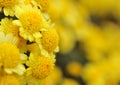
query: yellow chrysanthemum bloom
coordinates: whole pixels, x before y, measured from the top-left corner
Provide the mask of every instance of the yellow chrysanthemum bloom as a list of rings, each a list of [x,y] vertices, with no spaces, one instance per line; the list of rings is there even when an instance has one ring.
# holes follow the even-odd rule
[[[0,85],[20,85],[20,82],[18,78],[13,75],[4,75],[0,77]]]
[[[41,45],[42,43],[43,48],[49,52],[53,52],[55,49],[56,48],[57,48],[59,42],[59,38],[57,32],[56,33],[55,29],[49,29],[46,31],[44,31],[40,34],[42,34]]]
[[[47,11],[47,9],[48,9],[50,4],[50,0],[35,0],[40,6],[40,7],[43,12]]]
[[[50,57],[39,56],[37,57],[32,54],[31,53],[29,61],[27,63],[28,67],[29,65],[28,72],[27,74],[31,74],[34,78],[39,79],[43,79],[49,75],[53,69],[54,67],[54,62],[52,58]]]
[[[47,77],[53,68],[53,64],[54,65],[52,61],[51,63],[51,60],[49,58],[45,57],[41,57],[38,59],[39,60],[35,62],[33,67],[32,68],[32,76],[37,77],[35,78],[41,79]],[[36,68],[37,68],[37,69],[36,70]]]
[[[59,37],[55,29],[49,28],[47,29],[42,31],[41,33],[42,37],[39,39],[35,41],[39,44],[39,45],[41,52],[41,54],[45,56],[50,56],[55,54],[52,53],[60,51],[59,50],[58,44],[59,42]]]
[[[20,62],[20,55],[19,50],[14,44],[6,42],[7,43],[0,43],[0,49],[3,49],[1,50],[0,51],[0,55],[2,59],[3,67],[6,68],[15,68]],[[12,53],[11,51],[12,49]]]
[[[82,65],[79,63],[74,61],[69,63],[68,64],[66,67],[66,71],[72,76],[76,77],[80,77],[80,76],[82,72]],[[72,69],[71,70],[71,68],[72,68]]]
[[[33,8],[30,6],[25,6],[22,8],[19,7],[15,9],[19,11],[16,11],[16,15],[19,20],[17,20],[13,21],[13,23],[19,26],[20,26],[20,34],[24,39],[28,39],[29,41],[33,41],[37,38],[40,38],[41,36],[40,32],[39,31],[44,28],[44,27],[46,24],[46,23],[40,11],[41,10],[35,9],[37,8]]]
[[[16,26],[11,22],[14,20],[11,19],[5,18],[1,20],[0,31],[4,32],[5,34],[12,33],[14,37],[15,35],[17,38],[19,34],[19,30],[18,26]]]
[[[9,15],[14,16],[15,8],[16,4],[17,6],[20,1],[21,0],[19,0],[0,0],[0,10],[1,12],[3,7],[4,14],[7,16]]]
[[[0,44],[1,44],[2,49],[6,50],[6,48],[8,48],[9,49],[8,47],[5,48],[4,46],[2,46],[4,42],[5,43],[5,42],[8,42],[11,43],[11,44],[16,45],[17,44],[17,39],[12,34],[7,34],[6,36],[3,32],[0,32]],[[4,53],[2,52],[3,50],[1,50],[1,52],[2,53],[0,57],[0,68],[3,65],[3,60],[2,59],[4,55],[4,53],[5,53],[5,55],[7,55],[7,53],[4,52]],[[12,51],[10,50],[10,51]],[[10,52],[9,52],[10,53]],[[6,57],[6,56],[5,57]]]
[[[17,46],[21,49],[22,47],[22,51],[23,50],[22,46],[23,48],[23,44],[25,48],[26,40],[23,39],[19,34],[19,27],[13,24],[12,22],[13,20],[12,19],[4,18],[1,20],[0,31],[1,31],[5,33],[5,34],[9,34],[10,32],[15,38],[16,36],[16,38],[18,41]]]
[[[0,49],[3,49],[1,50],[0,50],[0,54],[2,62],[1,62],[3,67],[5,71],[6,72],[11,74],[13,72],[17,73],[21,75],[25,72],[25,70],[24,66],[20,64],[20,61],[22,57],[20,57],[20,53],[18,48],[13,44],[8,42],[3,42],[5,43],[0,43]]]
[[[25,67],[21,64],[25,59],[26,61],[26,56],[24,54],[20,54],[19,49],[17,47],[17,41],[16,36],[15,38],[12,34],[8,34],[6,35],[2,32],[0,32],[0,48],[3,50],[0,50],[0,57],[1,61],[0,62],[0,66],[2,66],[4,71],[7,73],[12,74],[10,73],[14,72],[21,75],[25,72]]]

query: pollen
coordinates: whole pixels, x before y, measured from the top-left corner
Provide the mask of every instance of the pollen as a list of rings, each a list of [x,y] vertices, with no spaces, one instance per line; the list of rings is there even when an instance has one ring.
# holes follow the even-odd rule
[[[42,32],[42,36],[41,43],[44,49],[48,51],[49,52],[53,52],[58,45],[59,39],[57,32],[53,29],[49,29],[46,31]]]
[[[17,0],[0,0],[0,7],[6,7],[7,8],[12,7],[19,1]]]
[[[45,12],[48,8],[50,3],[50,0],[34,0],[41,6],[41,10]]]
[[[33,10],[27,10],[25,11],[21,14],[19,18],[23,26],[24,30],[28,32],[29,33],[33,34],[34,33],[39,32],[43,24],[43,18],[39,11]]]
[[[0,85],[20,85],[20,82],[19,81],[15,76],[11,75],[5,75],[1,77],[0,80]]]
[[[39,57],[37,61],[33,64],[32,71],[32,76],[38,79],[43,79],[48,76],[51,71],[53,70],[54,66],[54,62],[52,61],[53,60],[48,57]]]
[[[3,67],[6,68],[14,68],[18,65],[20,61],[20,57],[19,50],[14,44],[6,42],[0,44],[0,50],[1,48],[0,53],[0,54],[2,61]]]

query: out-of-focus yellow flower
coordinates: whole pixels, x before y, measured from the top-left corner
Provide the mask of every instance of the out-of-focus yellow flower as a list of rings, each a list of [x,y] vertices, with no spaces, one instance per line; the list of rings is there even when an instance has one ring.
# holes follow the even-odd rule
[[[105,85],[117,85],[119,83],[119,79],[111,77],[107,79],[105,79]]]
[[[105,56],[106,48],[107,50],[107,45],[106,40],[103,34],[102,33],[102,32],[99,28],[99,27],[92,25],[94,26],[90,26],[88,30],[87,29],[88,32],[86,36],[82,39],[82,41],[84,44],[85,50],[87,54],[87,59],[91,61],[97,61],[101,59],[103,59],[101,58]]]
[[[58,24],[56,28],[59,35],[59,37],[61,41],[59,42],[60,52],[61,53],[65,54],[63,53],[69,53],[69,52],[73,50],[71,49],[73,49],[75,45],[76,39],[74,36],[74,35],[70,30],[66,29],[61,25],[59,23],[59,26]]]
[[[50,73],[50,78],[52,81],[53,85],[55,85],[59,84],[62,80],[63,75],[61,69],[59,67],[55,66],[55,67],[51,74]]]
[[[82,0],[81,3],[81,4],[87,8],[90,12],[100,15],[103,15],[112,11],[115,9],[117,8],[115,8],[117,3],[119,3],[119,1],[117,0],[113,1],[115,0],[102,0],[98,1],[94,0]]]
[[[59,14],[57,9],[54,4],[51,3],[49,8],[48,11],[50,18],[52,21],[53,22],[57,21],[59,18]]]
[[[77,81],[73,80],[74,79],[65,78],[62,83],[61,85],[80,85]]]
[[[90,64],[92,65],[88,65],[84,68],[82,76],[87,83],[89,85],[104,85],[103,73],[102,73],[100,69],[99,71],[99,68],[94,64]]]
[[[116,50],[117,51],[118,50],[119,52],[120,48],[119,50],[120,46],[120,38],[119,40],[120,35],[120,31],[119,26],[113,23],[109,22],[105,23],[104,23],[102,27],[103,31],[103,34],[106,40],[107,40],[108,50]]]
[[[66,70],[68,73],[69,74],[72,76],[76,77],[80,77],[82,72],[82,67],[80,63],[79,62],[71,61],[73,62],[69,62],[66,67]]]

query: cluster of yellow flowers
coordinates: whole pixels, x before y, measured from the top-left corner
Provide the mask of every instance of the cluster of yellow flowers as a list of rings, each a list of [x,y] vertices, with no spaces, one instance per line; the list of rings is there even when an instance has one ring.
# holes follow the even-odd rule
[[[50,3],[49,0],[0,0],[0,85],[47,85],[44,83],[47,83],[47,78],[52,71],[53,70],[55,61],[56,61],[55,56],[55,52],[59,51],[58,45],[59,41],[59,38],[57,33],[53,25],[54,25],[49,16],[47,11]]]

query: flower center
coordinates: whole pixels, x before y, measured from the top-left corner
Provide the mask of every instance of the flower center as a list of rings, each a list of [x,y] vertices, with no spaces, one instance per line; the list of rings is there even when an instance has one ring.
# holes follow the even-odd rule
[[[42,37],[41,41],[43,48],[49,52],[55,51],[53,50],[58,46],[59,38],[57,32],[53,29],[48,29],[48,31],[46,31],[42,32]]]
[[[33,65],[32,70],[32,74],[35,78],[39,79],[43,79],[43,78],[47,77],[52,70],[54,65],[54,62],[52,61],[53,60],[47,57],[39,57],[37,61],[33,63],[35,64]]]
[[[0,54],[2,61],[3,67],[8,68],[14,68],[18,65],[20,61],[20,57],[19,50],[14,44],[7,42],[3,43],[1,43],[0,46],[1,51],[0,49]]]
[[[39,32],[41,27],[42,27],[43,23],[43,19],[41,13],[40,15],[39,11],[32,10],[28,10],[26,11],[20,15],[20,20],[22,24],[24,29],[28,32],[32,34],[32,33]]]

